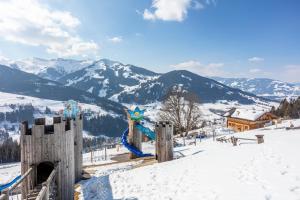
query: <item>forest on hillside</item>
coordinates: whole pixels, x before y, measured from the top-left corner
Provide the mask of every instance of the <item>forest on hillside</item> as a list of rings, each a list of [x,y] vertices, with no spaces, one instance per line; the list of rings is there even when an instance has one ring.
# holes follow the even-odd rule
[[[271,112],[276,115],[283,118],[288,118],[295,119],[300,118],[300,97],[296,98],[298,99],[293,99],[289,100],[285,99],[282,101],[277,109],[273,106]]]

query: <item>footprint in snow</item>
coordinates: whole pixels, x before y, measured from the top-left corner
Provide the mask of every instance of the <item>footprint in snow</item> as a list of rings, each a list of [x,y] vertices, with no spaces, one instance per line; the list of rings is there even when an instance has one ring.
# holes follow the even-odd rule
[[[293,187],[289,190],[294,193],[299,193],[300,191],[300,187],[296,186],[294,187]]]

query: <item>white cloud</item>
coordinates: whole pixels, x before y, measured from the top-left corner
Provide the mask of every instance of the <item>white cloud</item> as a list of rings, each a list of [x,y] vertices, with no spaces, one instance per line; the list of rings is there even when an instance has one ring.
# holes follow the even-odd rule
[[[61,57],[65,57],[83,55],[95,55],[99,48],[98,44],[93,41],[85,41],[76,34],[76,29],[80,24],[79,19],[73,16],[70,12],[50,9],[47,5],[42,4],[37,0],[10,0],[4,1],[0,0],[0,37],[8,41],[33,46],[41,46],[45,47],[47,52]]]
[[[252,57],[248,59],[249,62],[256,63],[264,61],[264,58],[258,57]]]
[[[171,65],[171,67],[173,67],[178,70],[188,70],[192,72],[196,73],[202,76],[224,76],[226,75],[226,71],[225,73],[222,68],[224,65],[224,63],[215,63],[203,64],[198,61],[193,60],[189,60],[191,61],[188,61],[176,64],[175,65]]]
[[[119,36],[114,36],[116,37],[109,38],[108,40],[113,43],[121,43],[123,40],[123,38]]]
[[[250,69],[249,72],[254,74],[257,73],[261,72],[262,70],[258,68],[252,68],[254,69]]]
[[[154,20],[173,21],[183,21],[186,17],[189,9],[203,9],[205,5],[196,0],[152,0],[152,4],[151,9],[145,9],[143,15],[144,19],[149,20]]]

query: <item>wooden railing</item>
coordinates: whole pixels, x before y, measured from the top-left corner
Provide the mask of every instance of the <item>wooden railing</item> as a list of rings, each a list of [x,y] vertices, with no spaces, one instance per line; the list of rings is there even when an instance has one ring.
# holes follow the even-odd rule
[[[37,197],[36,200],[48,200],[49,198],[49,197],[51,190],[50,192],[50,187],[52,183],[55,179],[54,178],[56,174],[57,170],[56,169],[56,167],[51,173],[46,181],[42,184],[42,188]]]
[[[229,142],[233,144],[233,146],[237,146],[237,144],[238,140],[242,140],[257,141],[257,145],[258,144],[264,143],[264,135],[255,135],[256,137],[256,139],[248,138],[237,137],[231,136],[233,137],[228,138],[225,136],[217,138],[216,141],[224,143],[222,142],[227,142],[225,143]]]
[[[6,194],[2,194],[1,196],[0,194],[0,200],[6,200],[7,199]]]
[[[33,172],[33,168],[31,167],[32,168],[28,169],[26,173],[17,181],[12,185],[4,190],[2,193],[4,193],[0,196],[0,200],[9,200],[9,197],[12,191],[14,191],[28,176]]]

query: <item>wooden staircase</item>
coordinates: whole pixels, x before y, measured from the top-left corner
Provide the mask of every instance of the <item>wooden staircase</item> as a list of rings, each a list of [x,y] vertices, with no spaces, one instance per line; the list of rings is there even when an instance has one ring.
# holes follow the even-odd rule
[[[34,189],[30,191],[26,198],[28,200],[35,200],[37,197],[42,188],[42,184],[38,184],[40,185],[37,185]]]

